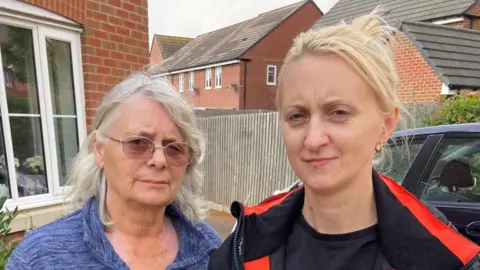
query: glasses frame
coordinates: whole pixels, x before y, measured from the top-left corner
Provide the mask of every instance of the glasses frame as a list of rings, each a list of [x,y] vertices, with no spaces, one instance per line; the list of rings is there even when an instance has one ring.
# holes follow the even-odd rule
[[[158,149],[162,149],[167,162],[169,165],[178,166],[186,166],[190,164],[193,160],[193,150],[191,146],[185,143],[179,142],[171,142],[164,146],[157,146],[154,141],[149,138],[142,136],[135,135],[129,136],[122,140],[117,139],[111,136],[107,135],[108,138],[113,141],[122,144],[122,150],[127,158],[131,158],[137,160],[148,160],[152,158],[154,153]],[[153,148],[145,150],[145,152],[138,156],[144,155],[146,151],[152,153],[147,157],[143,158],[137,157],[137,158],[130,156],[129,152],[125,151],[125,145],[130,141],[128,140],[133,138],[144,139],[149,140],[153,146]],[[170,159],[174,159],[169,155],[168,156],[166,149],[171,145],[180,145],[185,146],[188,148],[187,152],[189,152],[189,158],[187,163],[183,164],[171,164],[175,162],[169,162]]]

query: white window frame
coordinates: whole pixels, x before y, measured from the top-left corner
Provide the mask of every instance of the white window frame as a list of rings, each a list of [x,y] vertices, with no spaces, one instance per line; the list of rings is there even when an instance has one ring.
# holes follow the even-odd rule
[[[275,86],[278,83],[276,82],[277,76],[277,66],[275,65],[267,65],[266,82],[267,85]],[[271,68],[273,68],[274,78],[273,82],[270,82],[269,79],[269,73]]]
[[[181,73],[177,76],[179,76],[179,92],[184,92],[184,73]]]
[[[220,66],[215,68],[215,89],[219,89],[222,88],[222,67]]]
[[[205,68],[205,89],[207,90],[212,88],[212,70],[211,68],[207,68],[206,70]]]
[[[46,206],[62,202],[66,193],[70,188],[60,186],[60,181],[57,160],[53,110],[52,106],[45,38],[49,38],[70,43],[73,74],[74,94],[76,110],[76,116],[67,116],[63,115],[58,117],[76,118],[79,144],[86,139],[87,135],[85,112],[85,106],[80,36],[81,30],[48,21],[44,24],[36,19],[25,15],[20,16],[15,14],[9,17],[9,13],[0,12],[0,23],[17,27],[21,27],[32,31],[33,47],[33,53],[35,61],[35,72],[37,85],[40,119],[42,131],[44,158],[48,189],[49,193],[23,197],[18,197],[18,191],[14,161],[14,155],[10,122],[6,97],[6,90],[4,84],[0,82],[0,108],[2,112],[1,119],[4,132],[5,152],[7,160],[9,182],[12,198],[6,201],[4,208],[12,209],[17,207],[21,210]],[[4,82],[3,72],[0,72],[0,81]]]
[[[192,71],[190,72],[189,73],[189,91],[193,91],[194,89],[194,72]]]

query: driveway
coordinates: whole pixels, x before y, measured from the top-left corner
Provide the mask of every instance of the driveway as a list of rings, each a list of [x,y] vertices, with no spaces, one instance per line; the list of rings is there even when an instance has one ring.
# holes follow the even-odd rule
[[[230,215],[230,214],[222,212],[220,212],[212,210],[210,213],[209,217],[207,218],[207,222],[214,228],[221,237],[223,239],[225,239],[230,233],[235,223],[235,218]]]

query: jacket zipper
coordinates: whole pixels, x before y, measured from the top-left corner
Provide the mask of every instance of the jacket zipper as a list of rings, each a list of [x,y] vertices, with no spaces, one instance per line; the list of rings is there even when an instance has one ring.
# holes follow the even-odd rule
[[[240,264],[239,252],[238,252],[241,247],[239,245],[238,240],[240,229],[240,228],[242,225],[243,212],[243,208],[242,207],[238,218],[237,219],[237,224],[234,231],[233,244],[233,258],[236,270],[242,270],[243,268]]]

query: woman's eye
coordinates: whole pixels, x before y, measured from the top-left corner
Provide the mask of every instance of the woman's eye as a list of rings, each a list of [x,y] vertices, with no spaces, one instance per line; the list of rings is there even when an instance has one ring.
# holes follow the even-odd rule
[[[133,139],[128,141],[128,143],[135,145],[144,145],[148,143],[143,139],[139,138],[140,139]]]
[[[305,118],[306,117],[302,114],[298,113],[293,113],[295,114],[292,114],[287,117],[289,121],[295,121],[300,120]]]
[[[348,114],[346,111],[342,110],[336,110],[335,112],[334,110],[334,115],[339,116],[343,116]]]

